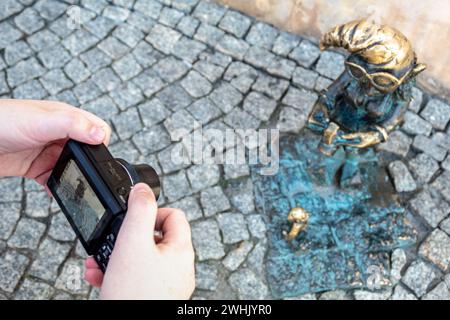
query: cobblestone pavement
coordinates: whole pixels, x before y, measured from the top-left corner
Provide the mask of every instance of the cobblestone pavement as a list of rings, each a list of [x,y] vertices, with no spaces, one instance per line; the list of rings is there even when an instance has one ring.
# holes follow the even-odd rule
[[[207,127],[222,129],[233,127],[278,127],[282,133],[298,133],[319,92],[342,72],[343,55],[330,51],[321,53],[315,44],[229,9],[209,2],[196,0],[87,0],[77,1],[31,0],[1,0],[0,8],[0,96],[5,97],[61,100],[95,113],[109,120],[114,130],[111,152],[134,162],[140,160],[153,164],[162,175],[165,205],[184,208],[191,223],[196,251],[197,289],[193,298],[269,298],[270,294],[264,276],[264,258],[266,247],[265,218],[255,211],[252,185],[247,166],[197,165],[186,166],[173,164],[169,159],[176,128],[187,127],[196,120]],[[415,299],[450,298],[450,216],[450,129],[450,105],[414,88],[414,99],[406,116],[406,122],[379,150],[385,154],[392,179],[402,199],[412,211],[419,231],[418,246],[406,251],[397,249],[392,255],[393,281],[397,283],[392,289],[376,292],[362,291],[335,291],[297,297],[301,299]],[[85,254],[58,208],[35,183],[15,178],[0,179],[0,299],[95,299],[99,292],[83,282],[81,268]],[[68,9],[73,3],[79,6],[82,27],[74,30],[67,14],[76,14],[77,8]]]

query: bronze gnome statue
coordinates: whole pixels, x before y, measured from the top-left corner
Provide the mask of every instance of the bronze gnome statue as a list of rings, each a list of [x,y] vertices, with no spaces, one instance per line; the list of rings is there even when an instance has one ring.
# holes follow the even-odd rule
[[[320,41],[321,50],[331,47],[340,47],[346,49],[350,54],[345,62],[346,70],[326,90],[322,92],[308,120],[308,127],[323,135],[319,150],[331,157],[340,146],[346,150],[346,161],[342,169],[340,181],[341,187],[349,186],[353,178],[359,171],[357,157],[359,149],[373,146],[387,140],[389,135],[403,119],[404,114],[408,107],[411,97],[411,92],[415,76],[424,70],[426,66],[417,62],[415,53],[409,40],[401,33],[393,28],[364,20],[360,20],[347,23],[336,27],[324,34]]]

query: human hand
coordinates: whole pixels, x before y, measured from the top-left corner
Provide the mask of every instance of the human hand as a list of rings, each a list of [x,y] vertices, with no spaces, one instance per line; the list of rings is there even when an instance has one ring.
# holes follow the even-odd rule
[[[84,143],[93,144],[108,143],[110,138],[111,130],[107,123],[93,114],[61,102],[28,100],[18,100],[0,99],[0,176],[22,176],[34,179],[44,186],[59,156],[66,141],[70,138]]]
[[[100,299],[189,299],[195,287],[194,254],[191,239],[190,227],[183,212],[176,209],[164,208],[158,209],[154,195],[150,188],[144,184],[137,184],[130,193],[128,211],[120,230],[106,271],[104,275],[92,256],[86,260],[86,269],[85,279],[92,285],[101,287]],[[163,236],[160,241],[154,241],[154,230],[162,230]]]

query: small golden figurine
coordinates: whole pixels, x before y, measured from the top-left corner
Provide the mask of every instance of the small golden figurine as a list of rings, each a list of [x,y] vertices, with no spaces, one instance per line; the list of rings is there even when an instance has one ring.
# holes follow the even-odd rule
[[[307,211],[300,207],[297,207],[290,210],[287,220],[290,222],[294,222],[289,233],[285,231],[283,231],[283,236],[284,234],[286,241],[290,241],[296,238],[298,234],[306,228],[308,223],[309,215]]]

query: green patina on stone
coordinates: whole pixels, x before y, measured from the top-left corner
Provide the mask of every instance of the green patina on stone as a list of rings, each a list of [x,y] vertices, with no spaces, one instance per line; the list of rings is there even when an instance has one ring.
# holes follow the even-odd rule
[[[269,223],[269,245],[266,262],[267,279],[273,295],[279,298],[301,295],[307,293],[340,289],[367,288],[374,270],[382,270],[379,286],[389,286],[390,264],[390,253],[396,248],[409,246],[415,243],[415,233],[405,217],[407,212],[398,202],[394,190],[384,169],[379,166],[377,155],[372,149],[368,149],[365,154],[359,156],[361,183],[358,187],[338,188],[339,171],[345,160],[344,150],[340,150],[332,157],[323,156],[317,149],[320,138],[306,130],[301,135],[282,137],[280,141],[280,167],[278,173],[272,176],[261,176],[257,165],[250,168],[255,189],[257,209],[267,215]],[[310,215],[307,228],[293,241],[287,242],[281,232],[289,230],[291,226],[287,219],[288,212],[295,207],[301,207],[307,210]]]

